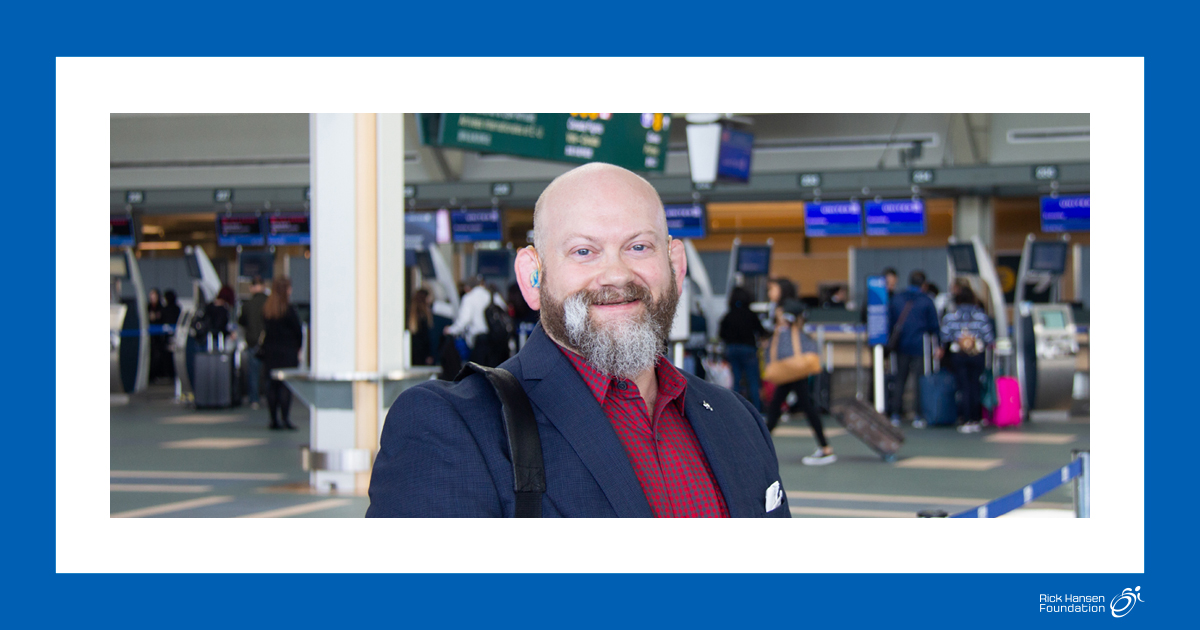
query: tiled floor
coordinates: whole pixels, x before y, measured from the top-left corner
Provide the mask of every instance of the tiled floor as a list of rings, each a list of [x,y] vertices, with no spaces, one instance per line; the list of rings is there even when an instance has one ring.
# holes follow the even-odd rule
[[[300,469],[300,446],[308,444],[308,412],[297,400],[291,414],[298,431],[269,431],[267,410],[238,409],[202,412],[174,403],[167,388],[155,387],[125,404],[110,407],[110,514],[114,517],[295,517],[318,518],[362,517],[368,505],[367,496],[318,494],[308,490],[308,475]],[[1082,417],[1067,423],[1036,423],[1009,430],[986,429],[976,434],[961,434],[951,428],[905,429],[906,442],[894,464],[887,464],[830,418],[826,418],[827,436],[839,458],[835,464],[819,467],[804,466],[800,460],[816,448],[807,422],[798,417],[777,427],[775,439],[783,479],[794,517],[913,517],[921,509],[939,509],[954,514],[1011,492],[1069,463],[1072,449],[1088,449],[1090,424]],[[1071,507],[1070,484],[1053,491],[1010,516],[1047,517],[1068,515]]]

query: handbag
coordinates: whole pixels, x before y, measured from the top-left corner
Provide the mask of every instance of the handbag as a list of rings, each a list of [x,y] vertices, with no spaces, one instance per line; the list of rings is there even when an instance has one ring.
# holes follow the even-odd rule
[[[795,354],[782,360],[778,358],[778,342],[780,334],[778,328],[773,336],[768,355],[769,361],[764,371],[763,379],[777,385],[799,381],[820,371],[820,357],[815,353],[801,353],[800,334],[796,327],[791,327],[791,339]]]

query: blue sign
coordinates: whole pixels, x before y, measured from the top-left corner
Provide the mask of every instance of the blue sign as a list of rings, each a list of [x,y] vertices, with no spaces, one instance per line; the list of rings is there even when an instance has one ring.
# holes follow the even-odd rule
[[[701,204],[669,204],[664,207],[669,235],[675,238],[706,238],[705,206]]]
[[[853,201],[845,202],[819,203],[805,203],[805,235],[811,237],[836,236],[861,236],[863,231],[861,203]]]
[[[912,235],[924,235],[926,231],[925,206],[922,199],[870,201],[866,203],[866,235],[871,236]]]
[[[266,240],[262,227],[262,220],[260,216],[248,214],[222,215],[217,217],[217,242],[219,246],[266,246]]]
[[[500,211],[496,209],[483,209],[481,210],[472,210],[452,211],[451,216],[451,227],[454,243],[482,241],[497,241],[502,240],[500,219]]]
[[[751,160],[754,138],[752,134],[726,127],[722,129],[718,157],[717,175],[719,180],[740,182],[745,183],[749,181]]]
[[[131,216],[110,216],[110,247],[134,246],[136,241],[136,224]]]
[[[736,271],[745,275],[768,275],[771,247],[765,246],[739,246],[737,252]]]
[[[1041,197],[1041,223],[1043,232],[1085,232],[1090,231],[1090,195],[1070,195],[1072,196]]]
[[[888,337],[888,296],[885,276],[868,276],[867,281],[867,331],[870,345],[886,345]]]
[[[311,237],[309,217],[306,213],[300,212],[298,213],[279,213],[271,215],[267,218],[268,224],[267,244],[272,246],[279,245],[311,245]]]

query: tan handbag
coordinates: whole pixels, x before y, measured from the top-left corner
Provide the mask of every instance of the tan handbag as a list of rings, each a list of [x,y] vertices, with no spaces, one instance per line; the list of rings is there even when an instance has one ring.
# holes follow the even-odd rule
[[[764,371],[763,379],[777,385],[798,381],[819,372],[821,368],[819,355],[815,353],[800,353],[800,331],[795,327],[790,327],[792,344],[795,354],[782,360],[778,358],[778,339],[781,333],[777,328],[773,336],[768,354],[769,361]]]

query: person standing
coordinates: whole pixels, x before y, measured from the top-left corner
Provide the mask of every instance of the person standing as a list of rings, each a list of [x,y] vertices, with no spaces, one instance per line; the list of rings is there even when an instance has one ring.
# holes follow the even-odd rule
[[[733,380],[733,390],[738,392],[744,379],[746,386],[746,397],[757,411],[762,409],[760,392],[761,388],[760,370],[757,349],[758,338],[764,337],[766,333],[756,314],[750,308],[752,297],[746,289],[739,286],[732,289],[729,300],[729,309],[720,322],[719,336],[725,344],[725,354],[730,364]]]
[[[262,363],[269,375],[272,370],[298,367],[299,355],[303,340],[303,331],[299,317],[294,307],[290,305],[291,284],[288,278],[281,276],[273,281],[271,294],[263,305],[264,338],[261,345]],[[289,420],[292,393],[283,382],[272,376],[268,383],[266,395],[270,414],[270,429],[297,429]]]
[[[941,338],[949,344],[948,362],[955,376],[960,397],[959,413],[964,422],[957,428],[961,433],[979,432],[982,415],[981,396],[981,378],[986,366],[985,349],[995,341],[994,329],[988,316],[976,303],[973,291],[969,286],[959,287],[955,297],[957,309],[945,315],[941,328]],[[942,354],[942,347],[937,351]]]
[[[149,378],[151,382],[165,375],[166,353],[168,338],[164,331],[157,329],[150,331],[150,357]],[[160,327],[163,323],[162,318],[163,306],[158,289],[153,288],[148,292],[147,305],[147,313],[148,327]]]
[[[248,399],[251,409],[259,409],[260,386],[262,363],[258,356],[264,335],[263,310],[267,298],[262,276],[255,275],[250,286],[251,297],[243,304],[238,321],[245,331],[247,348],[245,363]]]
[[[903,399],[909,376],[913,376],[916,381],[916,411],[912,426],[919,429],[927,425],[919,410],[921,393],[920,377],[924,367],[924,335],[929,334],[938,336],[940,328],[933,300],[922,290],[927,278],[922,270],[915,270],[909,276],[909,286],[905,291],[896,294],[889,306],[889,333],[888,345],[893,347],[893,356],[897,366],[897,378],[893,393],[891,422],[895,426],[899,426],[903,411]]]
[[[768,430],[773,431],[782,414],[782,408],[790,393],[795,394],[796,404],[789,409],[803,410],[818,444],[818,449],[811,455],[804,457],[801,462],[807,465],[824,465],[836,462],[836,457],[824,434],[822,419],[809,391],[808,376],[798,380],[777,385],[767,410],[766,419]],[[803,303],[795,299],[785,301],[779,308],[768,357],[769,361],[783,360],[798,354],[820,354],[815,340],[803,332],[805,312]],[[797,330],[800,348],[794,348],[792,330]]]
[[[413,293],[410,305],[407,327],[410,333],[411,365],[416,366],[434,365],[434,348],[432,330],[434,318],[432,310],[432,298],[428,289],[420,288]]]
[[[783,276],[769,279],[767,288],[768,306],[766,312],[759,318],[766,332],[772,332],[777,316],[776,311],[781,304],[787,300],[798,299],[798,289],[795,283]]]
[[[464,281],[469,289],[461,298],[457,319],[444,330],[446,334],[454,336],[463,336],[471,350],[470,360],[485,366],[494,367],[500,363],[494,359],[501,353],[494,352],[488,335],[489,331],[485,311],[493,303],[502,308],[507,308],[502,299],[489,290],[481,277],[475,276]]]
[[[178,304],[177,294],[171,288],[163,292],[164,304],[161,314],[161,323],[168,331],[166,350],[166,361],[163,367],[163,375],[173,381],[176,377],[175,363],[173,355],[175,334],[175,329],[181,315],[181,309]]]

